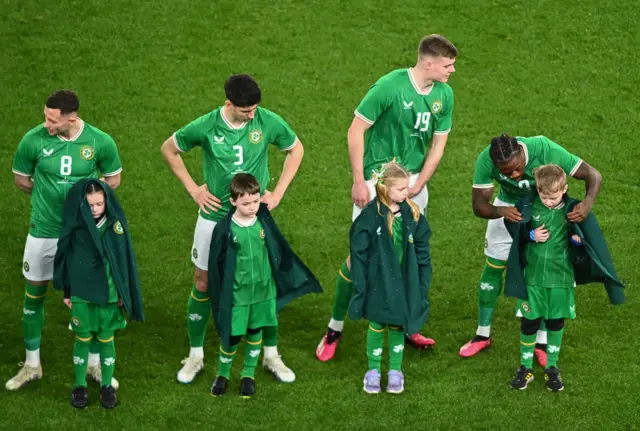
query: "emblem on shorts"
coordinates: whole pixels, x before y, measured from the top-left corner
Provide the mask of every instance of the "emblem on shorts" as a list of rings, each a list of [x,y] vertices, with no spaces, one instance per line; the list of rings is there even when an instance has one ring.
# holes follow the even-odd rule
[[[23,264],[23,268],[25,272],[29,272],[30,268],[29,263],[25,261]]]
[[[265,233],[263,228],[260,232],[260,238],[263,239],[265,238]]]
[[[409,234],[408,241],[408,243],[414,243],[413,235],[411,234]]]
[[[432,112],[435,114],[439,113],[442,109],[443,105],[441,100],[436,100],[432,105]]]
[[[485,238],[484,243],[484,248],[487,249],[488,247],[488,240],[489,239]]]
[[[249,132],[249,139],[251,143],[256,144],[260,143],[262,140],[263,136],[261,131],[256,129]]]
[[[192,255],[194,259],[197,259],[198,257],[198,253],[196,248],[194,247],[192,251]]]
[[[122,225],[120,221],[117,221],[114,225],[114,232],[117,234],[124,234],[124,230]]]
[[[76,317],[72,317],[71,321],[74,326],[76,327],[80,327],[81,325],[80,320]]]
[[[86,160],[90,160],[93,158],[94,154],[94,149],[90,146],[86,145],[88,146],[83,146],[80,150],[80,155],[82,159]]]
[[[529,305],[525,302],[523,302],[521,308],[522,306],[522,310],[526,313],[527,313],[531,310],[530,309]]]

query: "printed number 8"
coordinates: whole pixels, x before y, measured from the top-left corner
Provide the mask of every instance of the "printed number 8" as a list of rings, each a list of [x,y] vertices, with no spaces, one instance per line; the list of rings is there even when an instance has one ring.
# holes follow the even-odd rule
[[[71,175],[72,162],[72,158],[70,156],[66,155],[61,157],[61,161],[60,172],[61,175],[66,176]]]

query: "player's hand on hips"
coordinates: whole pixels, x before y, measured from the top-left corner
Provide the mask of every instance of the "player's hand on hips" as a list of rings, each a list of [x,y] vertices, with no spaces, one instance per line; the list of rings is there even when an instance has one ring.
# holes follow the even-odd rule
[[[549,237],[549,233],[544,224],[534,230],[534,240],[539,243],[543,243],[547,241]]]
[[[205,214],[211,214],[207,209],[217,212],[221,207],[220,199],[210,193],[206,184],[204,184],[196,189],[191,195],[193,199],[198,205]]]
[[[352,202],[360,208],[364,208],[371,199],[366,183],[363,181],[358,181],[353,184],[352,191]]]
[[[266,204],[269,210],[270,211],[271,211],[276,208],[279,204],[282,198],[282,196],[277,193],[268,191],[265,191],[265,192],[261,199],[261,202]]]
[[[580,202],[574,207],[572,211],[567,214],[567,218],[570,222],[575,223],[579,223],[585,220],[591,210],[591,206],[584,202]]]
[[[520,212],[514,207],[497,207],[497,211],[500,216],[511,222],[518,222],[522,220],[522,217]]]
[[[64,300],[63,301],[66,306],[70,309],[72,308],[72,303],[70,298],[64,298]]]

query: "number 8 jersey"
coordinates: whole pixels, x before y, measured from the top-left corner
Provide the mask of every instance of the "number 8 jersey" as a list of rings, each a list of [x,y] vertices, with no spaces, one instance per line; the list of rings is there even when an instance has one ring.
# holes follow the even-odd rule
[[[380,78],[369,90],[353,114],[372,126],[365,133],[364,173],[365,181],[369,179],[373,169],[378,170],[382,164],[394,159],[412,173],[419,173],[425,161],[428,146],[434,134],[448,134],[452,126],[452,116],[454,100],[452,88],[447,83],[435,82],[424,91],[420,90],[409,69],[398,69]]]
[[[107,176],[117,175],[123,170],[115,142],[109,135],[79,119],[80,127],[76,135],[68,139],[58,136],[52,136],[42,124],[27,132],[19,144],[14,158],[12,170],[15,174],[32,177],[34,185],[31,197],[32,210],[29,234],[37,238],[57,238],[62,220],[63,205],[68,191],[77,181],[86,178],[98,178],[100,174]]]
[[[197,146],[202,148],[204,177],[210,193],[220,199],[222,207],[218,212],[212,211],[208,215],[200,210],[200,216],[205,219],[217,222],[225,216],[230,209],[230,182],[237,173],[247,173],[257,177],[262,194],[270,181],[268,169],[268,147],[271,143],[281,150],[288,151],[296,145],[296,135],[287,123],[278,115],[264,108],[258,107],[253,118],[237,127],[233,126],[225,116],[221,107],[198,118],[177,131],[173,136],[174,142],[179,151],[188,151]]]

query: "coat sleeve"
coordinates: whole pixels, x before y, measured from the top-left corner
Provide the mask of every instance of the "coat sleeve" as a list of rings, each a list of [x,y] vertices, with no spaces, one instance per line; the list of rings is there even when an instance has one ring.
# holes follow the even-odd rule
[[[225,268],[227,248],[226,238],[228,235],[229,224],[227,216],[218,222],[213,230],[210,248],[208,264],[208,290],[214,318],[214,323],[222,344],[228,348],[231,336],[231,329],[233,290],[233,285],[225,286]]]
[[[132,310],[131,317],[136,320],[140,321],[144,321],[144,309],[137,263],[137,260],[130,236],[128,225],[128,222],[124,227],[127,238],[127,257],[128,265],[129,283],[131,299],[131,306]]]
[[[69,273],[68,268],[69,264],[68,259],[71,253],[73,232],[78,224],[78,220],[80,216],[80,204],[81,200],[78,195],[78,191],[83,186],[76,184],[69,192],[64,202],[63,208],[62,223],[60,233],[58,238],[56,254],[54,260],[54,270],[53,283],[55,289],[64,291],[64,297],[69,299],[70,295]]]
[[[416,234],[414,240],[415,251],[419,270],[419,274],[420,286],[423,293],[423,297],[427,297],[427,303],[429,302],[428,297],[428,293],[432,278],[432,265],[430,253],[430,247],[431,229],[425,217],[421,215],[418,221],[416,229]]]
[[[351,268],[350,272],[354,291],[349,308],[349,314],[350,318],[356,320],[364,317],[364,312],[366,303],[367,271],[371,241],[371,236],[368,230],[368,218],[361,215],[352,225],[350,232],[350,246]]]

